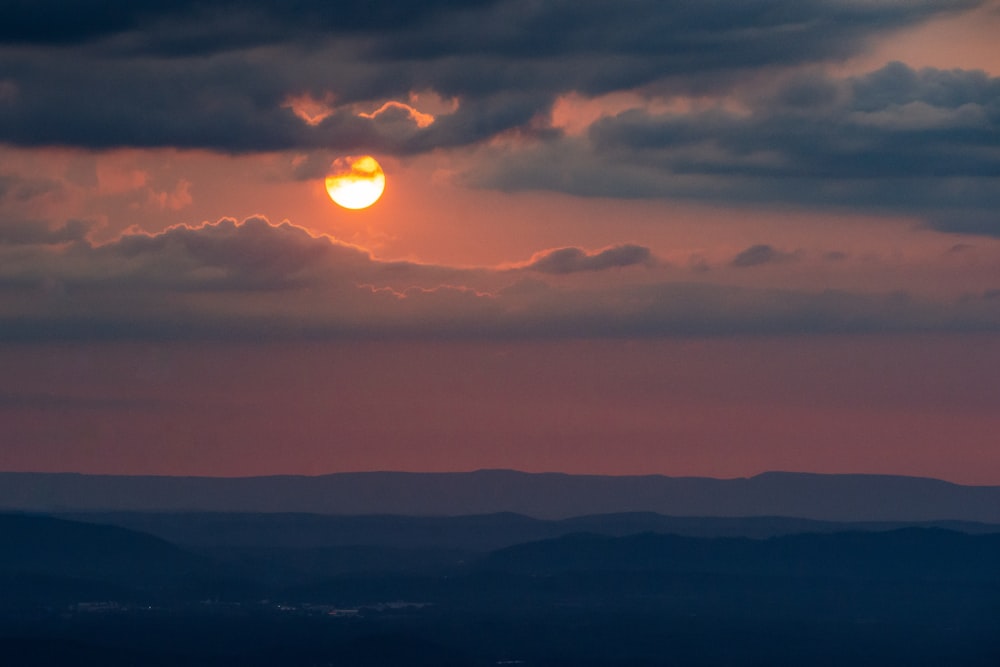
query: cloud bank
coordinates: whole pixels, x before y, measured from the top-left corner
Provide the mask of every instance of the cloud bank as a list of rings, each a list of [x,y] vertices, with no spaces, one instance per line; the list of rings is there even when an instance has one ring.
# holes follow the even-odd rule
[[[591,252],[573,247],[542,252],[521,268],[471,269],[377,260],[365,250],[287,223],[275,224],[255,216],[241,222],[229,219],[197,226],[176,226],[158,234],[130,233],[101,246],[79,238],[43,238],[34,243],[0,244],[0,335],[4,340],[173,338],[267,339],[274,338],[535,338],[640,337],[903,331],[1000,331],[1000,314],[994,293],[973,294],[946,301],[932,301],[910,293],[874,294],[832,290],[804,291],[740,287],[702,283],[662,273],[645,247],[622,246]],[[625,282],[597,286],[573,277],[609,269],[634,272]]]
[[[731,111],[720,106],[709,110],[653,112],[636,108],[595,122],[584,137],[557,137],[530,150],[504,151],[472,178],[476,184],[510,190],[551,189],[583,196],[622,197],[668,197],[748,203],[785,203],[907,213],[924,218],[931,226],[948,231],[1000,234],[1000,123],[1000,78],[963,70],[913,69],[898,62],[866,75],[839,79],[816,72],[794,76],[771,90],[742,99],[746,106]]]
[[[980,4],[972,1],[751,0],[740,1],[567,0],[539,3],[528,0],[441,0],[417,3],[378,0],[351,7],[310,0],[288,4],[270,0],[183,2],[105,0],[84,4],[62,0],[40,0],[7,8],[0,34],[0,78],[5,92],[0,103],[0,140],[19,145],[132,146],[181,146],[240,152],[297,148],[368,149],[401,154],[480,142],[512,129],[524,129],[549,112],[556,97],[571,91],[593,95],[625,90],[694,93],[725,89],[755,73],[845,58],[861,51],[877,35]],[[428,90],[459,101],[458,108],[430,123],[408,122],[401,131],[396,115],[374,113],[387,102],[406,100],[411,93]],[[315,124],[302,122],[285,105],[290,95],[334,100],[334,111]],[[367,104],[367,118],[360,116],[356,104]]]
[[[583,196],[680,198],[713,202],[796,204],[914,215],[939,230],[1000,235],[1000,80],[980,71],[913,69],[898,62],[861,75],[831,75],[827,66],[857,55],[896,30],[978,8],[981,0],[740,0],[618,0],[434,0],[420,3],[380,0],[347,7],[314,0],[287,3],[270,0],[97,1],[39,0],[6,6],[0,33],[0,142],[23,147],[174,147],[238,153],[294,150],[315,153],[361,151],[402,156],[446,149],[484,148],[483,161],[465,174],[468,183],[503,190],[546,189]],[[634,95],[633,106],[595,120],[580,137],[569,135],[552,119],[555,104],[574,96],[588,101],[619,92]]]

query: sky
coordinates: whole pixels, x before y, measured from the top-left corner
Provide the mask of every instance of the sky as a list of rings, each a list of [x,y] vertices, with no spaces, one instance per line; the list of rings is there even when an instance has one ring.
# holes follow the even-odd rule
[[[353,5],[306,0],[12,1],[0,26],[0,470],[244,476],[371,470],[453,471],[494,468],[581,473],[738,477],[776,470],[920,475],[969,484],[1000,484],[1000,69],[998,0],[374,0]],[[386,171],[385,194],[370,209],[343,210],[327,197],[323,178],[334,159],[372,154]]]

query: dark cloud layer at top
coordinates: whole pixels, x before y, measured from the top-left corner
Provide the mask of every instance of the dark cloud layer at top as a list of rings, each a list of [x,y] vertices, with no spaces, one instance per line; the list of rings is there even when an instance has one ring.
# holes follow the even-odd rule
[[[541,3],[530,0],[377,0],[360,3],[330,3],[323,0],[98,0],[82,3],[71,0],[11,0],[5,4],[0,43],[29,44],[78,44],[105,41],[120,35],[132,35],[135,43],[152,47],[173,42],[180,52],[200,53],[228,47],[227,36],[242,46],[357,34],[390,35],[394,38],[374,42],[375,52],[405,58],[432,58],[465,54],[498,54],[508,57],[531,58],[592,52],[687,56],[717,51],[716,57],[705,64],[732,64],[726,51],[749,49],[750,62],[775,62],[779,48],[792,58],[843,55],[858,47],[857,41],[875,32],[916,22],[943,10],[968,8],[981,3],[974,0],[953,1],[913,0],[907,3],[873,0],[863,3],[846,0],[741,0],[675,0],[669,3],[656,0],[551,0]],[[176,38],[201,33],[203,44]],[[760,39],[781,35],[780,41]]]
[[[235,152],[298,150],[313,154],[301,167],[310,176],[331,151],[403,155],[479,144],[514,131],[527,140],[465,175],[472,185],[509,190],[546,189],[586,196],[684,198],[714,202],[803,204],[918,216],[930,226],[947,231],[1000,235],[1000,80],[978,71],[914,69],[898,62],[851,78],[832,76],[821,65],[862,52],[874,40],[894,30],[981,5],[982,0],[674,0],[550,0],[432,0],[425,2],[382,0],[344,5],[312,0],[119,1],[19,0],[5,5],[0,28],[0,142],[21,146],[180,147]],[[661,113],[642,105],[593,123],[584,137],[567,136],[550,123],[554,103],[567,93],[593,94],[634,90],[642,97],[700,96],[720,100],[718,107]],[[372,115],[384,102],[430,92],[456,105],[423,125],[400,107]],[[329,109],[311,125],[292,112],[290,99],[329,100]]]
[[[444,10],[477,7],[495,0],[382,0],[360,3],[333,3],[316,0],[93,0],[84,3],[73,0],[10,0],[4,7],[4,22],[0,26],[0,41],[12,43],[55,44],[76,44],[96,41],[123,34],[141,33],[147,45],[171,46],[182,52],[206,52],[229,46],[225,38],[235,38],[235,45],[249,45],[296,39],[313,32],[348,33],[363,31],[385,31],[413,25]],[[203,39],[194,39],[199,31]]]
[[[541,3],[525,0],[409,2],[390,0],[342,5],[310,0],[283,3],[276,0],[185,2],[146,1],[75,3],[64,0],[20,1],[6,5],[0,36],[0,79],[6,92],[0,102],[0,141],[21,145],[136,146],[178,146],[243,151],[301,148],[367,149],[400,154],[473,143],[513,128],[523,128],[548,111],[557,95],[572,91],[597,93],[653,86],[689,91],[716,87],[760,68],[782,68],[853,55],[877,34],[979,3],[917,0],[910,2],[835,0],[683,0],[667,3],[656,0],[563,0]],[[335,113],[314,128],[303,124],[281,105],[290,94],[333,95],[338,103],[379,103],[425,89],[460,100],[458,110],[428,127],[389,131],[385,119],[363,120],[348,110]]]

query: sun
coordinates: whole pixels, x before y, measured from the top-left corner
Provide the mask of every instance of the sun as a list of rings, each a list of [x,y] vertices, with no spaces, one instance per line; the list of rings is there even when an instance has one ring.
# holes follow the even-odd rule
[[[342,207],[355,210],[369,207],[382,196],[385,186],[385,175],[383,169],[373,157],[367,155],[363,156],[344,156],[333,161],[325,179],[326,190],[333,201]]]

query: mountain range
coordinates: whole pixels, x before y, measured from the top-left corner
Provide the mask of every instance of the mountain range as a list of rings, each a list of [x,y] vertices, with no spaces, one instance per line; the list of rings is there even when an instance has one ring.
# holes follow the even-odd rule
[[[451,516],[511,512],[542,519],[559,519],[593,514],[652,512],[678,517],[752,517],[779,516],[831,521],[937,521],[946,520],[1000,523],[1000,486],[965,486],[935,479],[880,475],[770,472],[747,478],[723,479],[689,477],[572,475],[557,473],[529,473],[507,470],[481,470],[451,473],[365,472],[309,476],[271,476],[238,478],[98,475],[16,472],[0,473],[0,509],[46,512],[105,511],[210,512],[295,512],[342,515]]]

